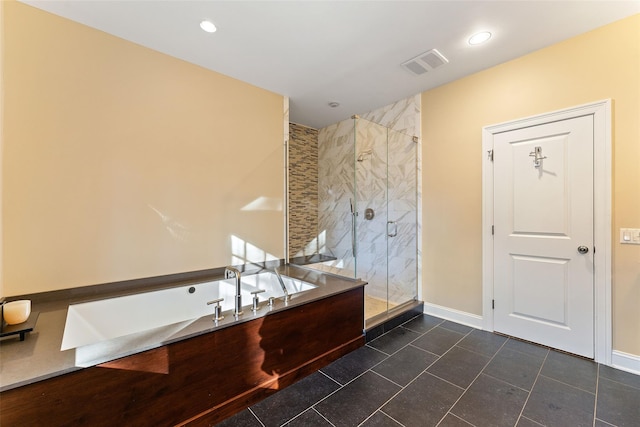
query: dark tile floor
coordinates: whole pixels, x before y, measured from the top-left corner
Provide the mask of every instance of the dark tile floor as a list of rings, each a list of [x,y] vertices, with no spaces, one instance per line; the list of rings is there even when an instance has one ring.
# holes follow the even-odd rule
[[[478,426],[513,426],[524,427],[547,426],[589,426],[593,427],[626,426],[640,426],[640,377],[562,353],[425,315],[421,315],[373,340],[366,345],[218,425],[238,427],[303,426],[421,426]]]

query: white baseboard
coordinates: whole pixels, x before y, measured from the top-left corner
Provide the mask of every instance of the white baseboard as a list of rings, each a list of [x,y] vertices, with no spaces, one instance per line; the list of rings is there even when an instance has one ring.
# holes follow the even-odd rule
[[[440,318],[469,326],[478,329],[482,329],[482,316],[477,315],[438,305],[425,302],[424,305],[424,313],[430,315]]]
[[[611,366],[615,368],[629,372],[635,374],[640,375],[640,356],[626,353],[619,351],[614,350],[612,353]]]

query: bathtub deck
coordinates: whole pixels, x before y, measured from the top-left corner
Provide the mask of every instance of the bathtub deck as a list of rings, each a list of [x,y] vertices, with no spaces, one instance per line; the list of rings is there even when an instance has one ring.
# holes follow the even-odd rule
[[[255,403],[363,345],[364,287],[360,286],[341,293],[280,311],[230,327],[190,338],[104,364],[69,373],[2,392],[0,402],[0,425],[59,425],[206,425],[217,422]]]

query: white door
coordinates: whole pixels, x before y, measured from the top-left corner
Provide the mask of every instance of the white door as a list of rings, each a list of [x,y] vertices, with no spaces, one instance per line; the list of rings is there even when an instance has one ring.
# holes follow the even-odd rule
[[[506,334],[590,358],[594,357],[594,260],[593,180],[594,124],[592,115],[580,117],[518,129],[494,135],[494,278],[494,330]]]

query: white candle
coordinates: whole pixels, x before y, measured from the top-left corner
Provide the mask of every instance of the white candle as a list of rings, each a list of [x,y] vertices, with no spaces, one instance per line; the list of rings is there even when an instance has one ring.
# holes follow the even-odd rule
[[[22,323],[28,320],[31,310],[31,300],[18,300],[3,304],[3,316],[8,325],[12,325]]]

